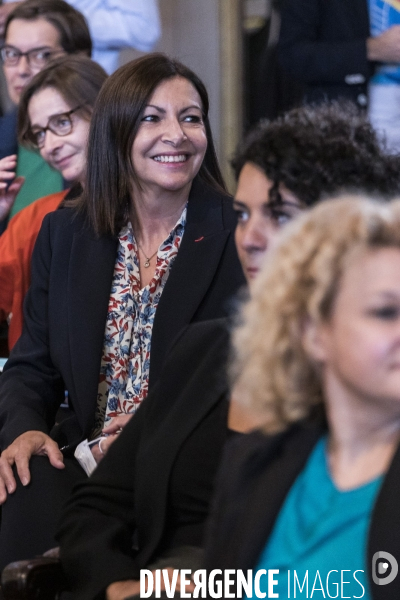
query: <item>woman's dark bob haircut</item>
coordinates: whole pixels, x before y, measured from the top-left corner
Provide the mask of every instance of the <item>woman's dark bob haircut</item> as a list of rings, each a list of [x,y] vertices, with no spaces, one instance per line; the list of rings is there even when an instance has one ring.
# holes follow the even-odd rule
[[[65,1],[61,0],[26,0],[18,4],[9,15],[5,24],[4,39],[6,39],[8,27],[13,20],[18,19],[33,21],[43,18],[55,27],[59,33],[60,37],[60,44],[66,53],[70,54],[81,53],[85,54],[90,57],[92,50],[92,43],[88,25],[82,13],[75,9]]]
[[[208,118],[209,103],[207,91],[203,83],[189,68],[161,53],[152,53],[126,64],[109,77],[98,97],[92,118],[89,137],[87,175],[83,196],[77,207],[85,211],[91,225],[99,235],[110,233],[115,235],[127,221],[132,201],[132,181],[137,180],[131,159],[132,146],[140,125],[141,117],[155,89],[161,82],[174,77],[183,77],[193,85],[199,94],[202,104],[204,122],[208,144],[204,160],[198,175],[204,181],[215,189],[225,191],[225,187],[217,159]]]
[[[107,74],[101,66],[84,55],[63,56],[56,59],[36,75],[24,89],[19,105],[18,122],[18,139],[21,144],[31,146],[31,131],[28,110],[30,99],[38,92],[47,88],[53,88],[60,94],[71,109],[81,106],[76,114],[90,120],[96,99],[103,84],[107,78]]]

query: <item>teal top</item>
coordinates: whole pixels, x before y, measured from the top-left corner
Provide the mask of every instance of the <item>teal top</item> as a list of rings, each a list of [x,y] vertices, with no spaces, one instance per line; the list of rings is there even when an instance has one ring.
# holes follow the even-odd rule
[[[63,180],[61,174],[46,163],[39,153],[19,146],[18,150],[16,176],[25,176],[25,181],[20,191],[17,196],[10,213],[10,218],[27,206],[38,199],[53,193],[60,192],[63,188]]]
[[[360,598],[371,600],[368,584],[366,559],[368,530],[371,512],[382,480],[382,476],[356,489],[342,491],[337,489],[330,476],[326,455],[326,437],[317,443],[304,468],[293,484],[279,513],[272,532],[255,569],[279,569],[279,575],[273,575],[279,583],[273,587],[273,591],[279,594],[279,599],[294,598]],[[260,580],[260,589],[268,594],[267,576],[262,576]]]

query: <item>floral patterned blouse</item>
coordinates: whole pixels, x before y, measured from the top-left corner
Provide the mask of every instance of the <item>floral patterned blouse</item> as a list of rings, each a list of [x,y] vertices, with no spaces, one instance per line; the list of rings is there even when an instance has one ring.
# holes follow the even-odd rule
[[[106,325],[101,363],[94,436],[99,434],[105,423],[119,414],[134,413],[147,394],[149,374],[152,330],[156,311],[161,295],[180,246],[185,227],[187,207],[185,207],[176,225],[167,238],[159,247],[154,277],[148,285],[140,289],[140,279],[138,249],[130,221],[119,233],[119,244],[112,282]]]

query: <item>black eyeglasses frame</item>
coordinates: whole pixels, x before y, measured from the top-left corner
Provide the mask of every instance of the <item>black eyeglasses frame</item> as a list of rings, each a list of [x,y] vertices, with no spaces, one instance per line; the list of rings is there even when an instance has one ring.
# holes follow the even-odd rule
[[[26,56],[28,64],[37,68],[41,68],[45,65],[55,56],[59,54],[64,53],[64,49],[53,49],[49,46],[45,46],[34,48],[26,52],[22,52],[14,46],[8,44],[4,44],[0,49],[0,54],[3,65],[8,66],[17,66],[20,61],[22,56]],[[46,51],[50,54],[46,59],[35,64],[35,60],[32,60],[32,55],[41,51]],[[15,61],[10,61],[5,55],[7,48],[11,48],[17,52],[17,57],[16,55]]]
[[[42,133],[46,134],[48,130],[58,137],[64,137],[70,134],[73,130],[73,122],[70,116],[77,111],[85,106],[85,104],[82,104],[69,111],[56,114],[51,116],[48,120],[47,126],[43,128],[38,128],[34,131],[30,128],[27,133],[25,137],[26,141],[33,147],[40,150],[44,145],[46,136],[44,135],[42,144],[38,144],[36,140],[36,136],[38,133]],[[51,127],[50,123],[54,118],[66,117],[70,123],[70,129],[64,133],[60,133],[56,131]]]

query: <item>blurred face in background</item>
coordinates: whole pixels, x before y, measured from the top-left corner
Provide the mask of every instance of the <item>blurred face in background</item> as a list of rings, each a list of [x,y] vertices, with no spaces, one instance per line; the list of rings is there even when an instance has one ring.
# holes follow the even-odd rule
[[[18,104],[24,87],[30,82],[34,75],[43,69],[53,57],[65,53],[60,43],[60,35],[57,29],[42,17],[34,20],[16,19],[12,20],[7,29],[4,47],[2,51],[3,66],[9,95],[14,104]]]
[[[297,197],[281,184],[279,190],[282,201],[271,201],[270,192],[273,186],[273,182],[269,180],[261,168],[248,161],[241,170],[233,206],[238,216],[238,222],[235,233],[235,240],[239,258],[247,281],[250,285],[259,272],[265,254],[274,243],[282,226],[298,215],[304,207]]]
[[[384,416],[388,408],[395,419],[400,419],[400,249],[396,247],[369,249],[351,259],[340,280],[338,292],[333,304],[332,313],[327,321],[319,323],[308,323],[305,329],[306,351],[321,368],[323,387],[327,400],[334,404],[340,396],[363,411],[368,404],[379,404]]]
[[[86,167],[86,152],[90,125],[90,121],[84,118],[78,114],[79,106],[70,106],[56,88],[45,88],[35,93],[29,102],[28,111],[30,123],[30,136],[35,142],[43,159],[60,172],[65,180],[71,183],[82,182]]]

